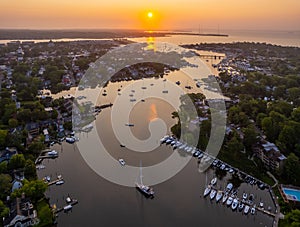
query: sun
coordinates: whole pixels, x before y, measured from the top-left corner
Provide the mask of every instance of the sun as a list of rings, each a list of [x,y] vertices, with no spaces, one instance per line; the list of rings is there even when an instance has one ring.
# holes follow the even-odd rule
[[[153,13],[151,11],[149,12],[148,12],[147,16],[148,18],[152,18],[153,17]]]

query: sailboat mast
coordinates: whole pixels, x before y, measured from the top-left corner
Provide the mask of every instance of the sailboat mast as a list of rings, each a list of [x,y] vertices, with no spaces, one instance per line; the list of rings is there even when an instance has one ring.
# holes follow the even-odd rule
[[[142,181],[143,176],[142,175],[142,161],[140,161],[140,183],[143,184]]]

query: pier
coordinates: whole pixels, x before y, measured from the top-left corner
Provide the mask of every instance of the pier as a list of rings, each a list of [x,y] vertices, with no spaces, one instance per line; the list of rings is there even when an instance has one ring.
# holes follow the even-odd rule
[[[71,208],[67,210],[64,209],[64,207],[59,208],[55,209],[54,210],[54,214],[56,214],[61,212],[65,210],[66,211],[71,210],[72,209],[74,205],[78,204],[78,200],[74,199],[73,199],[71,203],[67,204],[71,206]]]
[[[274,218],[274,222],[273,226],[277,226],[278,222],[278,218],[279,219],[281,215],[279,210],[278,209],[277,201],[275,199],[271,186],[252,176],[218,159],[212,155],[201,150],[195,147],[189,146],[186,143],[178,141],[177,139],[171,136],[165,136],[160,140],[161,144],[166,143],[166,145],[169,145],[174,146],[173,149],[177,149],[183,151],[187,151],[185,152],[189,154],[200,160],[201,158],[201,162],[204,161],[211,165],[213,164],[213,166],[226,170],[232,169],[231,173],[235,173],[239,175],[241,177],[243,174],[245,182],[249,183],[250,180],[252,185],[257,184],[260,189],[268,189],[271,195],[275,208],[275,213],[274,213],[259,206],[255,205],[253,205],[252,201],[251,203],[245,200],[238,200],[245,204],[255,208],[258,211],[268,215]],[[218,191],[218,189],[212,185],[210,187],[215,190]],[[219,167],[221,165],[225,167],[223,168]],[[186,149],[186,147],[188,147],[191,149]],[[180,146],[184,146],[181,149]],[[217,165],[217,163],[221,163],[221,164]],[[247,180],[246,178],[248,178],[248,182]]]
[[[63,179],[61,176],[60,178],[56,178],[58,179],[52,181],[48,183],[48,186],[50,186],[57,183],[59,181],[63,181]]]

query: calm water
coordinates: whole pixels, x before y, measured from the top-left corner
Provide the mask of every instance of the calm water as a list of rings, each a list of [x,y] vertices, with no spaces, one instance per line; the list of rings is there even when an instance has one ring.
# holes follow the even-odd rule
[[[273,219],[259,212],[254,215],[248,214],[247,216],[237,211],[233,212],[229,207],[202,197],[206,182],[206,174],[198,171],[198,163],[193,157],[183,170],[168,180],[154,186],[156,195],[154,199],[147,199],[133,187],[126,187],[115,184],[99,176],[87,165],[75,144],[64,143],[60,145],[55,145],[53,148],[59,151],[59,158],[54,160],[46,160],[42,163],[47,167],[37,172],[40,178],[49,175],[54,178],[61,173],[65,180],[65,184],[58,186],[54,185],[49,188],[46,193],[50,198],[50,203],[60,207],[66,204],[65,200],[68,195],[79,200],[79,204],[75,205],[70,213],[60,213],[58,219],[58,226],[169,226],[232,226],[237,227],[272,226]],[[129,120],[136,124],[131,130],[132,134],[141,139],[147,139],[150,135],[148,128],[149,123],[154,119],[161,118],[165,123],[168,130],[176,122],[171,117],[171,113],[177,109],[161,99],[153,97],[147,98],[147,91],[137,92],[144,85],[148,87],[153,84],[151,88],[159,94],[165,89],[172,90],[169,86],[164,84],[162,79],[146,79],[142,81],[116,83],[107,85],[107,96],[101,96],[98,102],[103,103],[114,102],[117,96],[118,89],[122,87],[121,96],[125,95],[124,88],[129,85],[135,90],[134,96],[141,96],[138,98],[145,98],[145,102],[133,103],[129,101],[129,95],[119,106],[119,119],[113,119],[114,123],[122,119],[122,107],[132,107]],[[166,159],[174,152],[169,146],[163,145],[158,147],[152,151],[142,153],[133,151],[127,148],[121,148],[111,124],[111,107],[102,111],[97,117],[94,128],[103,142],[105,148],[114,159],[124,158],[127,165],[138,166],[141,159],[144,166],[153,165]],[[255,202],[264,201],[264,207],[271,206],[274,213],[274,205],[268,191],[262,191],[253,186],[243,183],[239,188],[238,194],[241,199],[243,192],[255,194]],[[165,77],[172,83],[180,79],[182,88],[187,85],[192,85],[196,82],[175,72]],[[189,40],[198,37],[184,36],[186,37],[174,36],[175,37],[158,38],[157,41],[166,41],[170,38],[173,43],[190,43]],[[216,188],[225,188],[229,175],[218,181]],[[78,135],[81,141],[88,141],[92,133],[82,133]],[[207,172],[207,180],[214,178],[214,171],[210,168]],[[100,152],[99,148],[89,147],[82,152]],[[110,166],[106,171],[113,171],[121,166]],[[121,133],[124,128],[123,123],[116,127]],[[174,99],[171,92],[165,94],[166,98]],[[200,37],[209,41],[213,37]],[[287,42],[286,45],[293,45],[293,42]],[[146,176],[143,182],[147,183]],[[207,62],[211,64],[216,62]]]
[[[175,35],[167,37],[155,37],[154,40],[161,42],[168,42],[173,43],[179,45],[183,44],[202,43],[219,43],[246,42],[258,42],[267,43],[285,46],[291,46],[300,47],[300,31],[289,32],[287,31],[238,31],[231,30],[227,31],[221,32],[230,35],[228,37],[208,36],[199,36]],[[147,38],[134,38],[133,41],[143,42],[147,41]]]
[[[54,160],[46,160],[42,163],[47,167],[37,172],[40,178],[49,175],[54,178],[61,173],[65,180],[65,184],[58,186],[54,185],[48,188],[46,195],[50,197],[50,203],[60,207],[66,205],[65,200],[68,194],[79,200],[79,204],[75,205],[72,211],[68,213],[60,213],[58,219],[58,226],[179,226],[232,226],[237,227],[272,226],[273,219],[259,212],[254,215],[248,214],[247,216],[237,211],[233,212],[230,208],[202,196],[206,182],[206,174],[198,172],[198,163],[193,157],[183,170],[168,180],[154,186],[156,195],[154,199],[147,199],[133,187],[121,186],[110,182],[99,176],[85,163],[76,145],[64,143],[60,145],[55,145],[53,148],[59,151],[59,158]],[[121,157],[125,159],[127,164],[138,166],[141,159],[144,166],[152,165],[168,158],[174,151],[169,146],[163,145],[150,152],[144,153],[135,152],[128,149],[120,147],[120,143],[116,138],[111,125],[111,108],[103,110],[97,117],[95,128],[104,144],[105,148],[116,160]],[[171,113],[176,109],[161,99],[145,97],[145,101],[134,104],[128,101],[123,103],[124,106],[132,106],[130,117],[131,121],[135,121],[135,125],[132,129],[132,133],[140,139],[145,139],[149,137],[147,126],[152,119],[159,118],[163,119],[168,128],[176,122],[171,117]],[[245,192],[255,194],[257,203],[262,199],[266,207],[271,206],[274,210],[274,205],[268,192],[260,190],[253,186],[242,184],[239,189],[239,197]],[[98,100],[105,103],[113,101],[117,95],[117,88],[128,86],[131,82],[111,84],[106,88],[108,96],[102,97]],[[164,89],[172,89],[163,86],[162,80],[149,79],[139,82],[147,85],[153,82],[153,88],[160,92]],[[216,188],[225,188],[228,176],[218,181]],[[91,137],[91,133],[82,133],[78,135],[81,141],[87,140]],[[141,85],[137,82],[132,85],[135,90],[135,97],[144,93],[136,94]],[[212,169],[207,171],[207,180],[213,179],[214,173]],[[91,147],[82,152],[101,152]],[[191,82],[180,77],[184,85]],[[118,129],[124,128],[124,123]],[[174,73],[174,80],[178,76]],[[107,171],[114,171],[113,167]],[[123,118],[120,109],[120,118]]]
[[[243,42],[245,41],[250,42],[263,42],[268,43],[285,46],[291,46],[300,47],[300,31],[262,31],[232,30],[226,30],[219,32],[230,35],[228,37],[206,36],[196,36],[178,35],[166,37],[158,37],[153,39],[156,41],[173,43],[178,45],[182,44],[201,43],[220,43]],[[71,39],[53,39],[53,41],[58,42],[64,41],[64,42],[68,41],[89,40],[91,39],[76,38]],[[130,40],[147,42],[147,38],[130,38]],[[40,40],[19,40],[22,41],[48,42],[50,40]],[[9,42],[15,40],[0,40],[0,44]],[[215,31],[208,31],[205,33],[218,33]],[[108,40],[106,39],[93,39],[96,40]]]

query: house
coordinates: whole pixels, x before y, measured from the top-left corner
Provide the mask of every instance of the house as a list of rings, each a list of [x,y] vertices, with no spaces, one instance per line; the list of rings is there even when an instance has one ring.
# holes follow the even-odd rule
[[[284,160],[286,160],[286,157],[282,154],[281,153],[278,148],[275,144],[267,141],[264,141],[261,145],[260,149],[258,149],[259,158],[261,159],[265,166],[272,170],[277,170],[281,168],[283,164]]]
[[[6,161],[10,160],[10,159],[13,155],[17,154],[17,152],[16,148],[6,148],[5,150],[1,151],[0,152],[0,163],[4,161]]]
[[[32,122],[34,123],[29,123],[25,125],[25,128],[32,137],[35,137],[39,135],[39,125],[40,124],[36,123]]]
[[[4,227],[11,227],[13,226],[24,227],[36,225],[39,221],[37,217],[37,212],[33,208],[33,206],[30,200],[30,199],[25,197],[24,193],[21,198],[16,198],[10,205],[10,211],[9,216],[3,219],[3,221]]]

